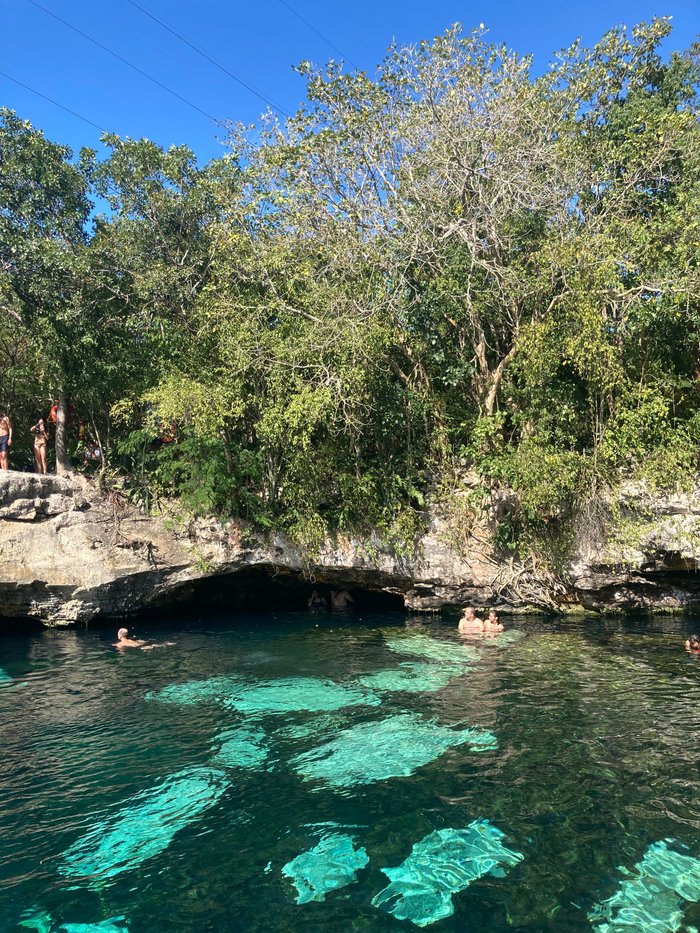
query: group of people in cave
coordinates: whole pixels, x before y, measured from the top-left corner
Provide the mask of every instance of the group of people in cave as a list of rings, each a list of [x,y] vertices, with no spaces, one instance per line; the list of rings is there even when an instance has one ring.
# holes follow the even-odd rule
[[[329,608],[336,610],[343,610],[347,609],[354,603],[354,599],[346,589],[339,590],[331,589],[328,599],[321,593],[314,589],[309,597],[307,601],[307,608],[314,610],[325,609]]]

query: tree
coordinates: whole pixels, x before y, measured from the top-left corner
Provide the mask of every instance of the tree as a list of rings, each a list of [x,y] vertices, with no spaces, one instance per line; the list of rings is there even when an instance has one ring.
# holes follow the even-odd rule
[[[110,447],[112,405],[126,398],[136,400],[169,371],[172,360],[191,353],[197,334],[190,310],[210,280],[212,252],[211,227],[217,209],[212,190],[216,184],[220,198],[236,176],[225,169],[225,160],[203,169],[198,167],[191,151],[183,146],[164,150],[149,140],[123,140],[108,134],[102,138],[111,151],[106,159],[98,160],[94,153],[83,152],[83,167],[96,195],[108,202],[109,214],[98,215],[88,250],[82,302],[90,323],[90,348],[80,375],[80,395]]]
[[[60,402],[56,438],[57,470],[70,470],[65,445],[66,395],[74,362],[75,338],[82,330],[80,307],[75,304],[82,277],[87,218],[90,210],[87,181],[78,167],[71,163],[72,151],[48,140],[43,134],[8,110],[0,110],[0,309],[9,321],[17,340],[22,333],[31,352],[31,367],[34,371],[33,388],[58,386]]]

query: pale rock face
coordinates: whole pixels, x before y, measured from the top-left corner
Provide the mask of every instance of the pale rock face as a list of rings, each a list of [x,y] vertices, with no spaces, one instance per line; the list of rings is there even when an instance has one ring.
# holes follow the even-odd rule
[[[101,616],[119,617],[188,597],[198,580],[255,567],[338,586],[399,594],[410,610],[436,610],[446,606],[497,605],[504,609],[664,609],[700,604],[700,493],[663,498],[651,496],[643,489],[624,489],[624,511],[631,533],[619,541],[612,533],[604,544],[582,548],[562,581],[541,576],[512,559],[498,560],[488,527],[475,528],[457,547],[447,519],[434,513],[414,555],[394,553],[377,538],[329,540],[320,553],[309,556],[280,533],[264,539],[247,531],[242,537],[239,523],[199,519],[179,531],[176,523],[163,516],[147,517],[131,506],[109,500],[81,479],[8,472],[0,475],[0,617],[38,619],[48,624],[65,625]]]

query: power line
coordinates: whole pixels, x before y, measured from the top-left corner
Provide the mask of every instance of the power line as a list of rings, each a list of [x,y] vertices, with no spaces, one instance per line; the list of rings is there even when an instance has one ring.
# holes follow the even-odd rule
[[[69,22],[63,19],[53,12],[34,0],[26,1],[44,12],[109,54],[170,94],[214,123],[220,122],[214,117],[161,82],[98,41]]]
[[[32,93],[40,97],[97,129],[104,133],[109,132],[105,129],[94,122],[46,95],[13,77],[1,71],[0,76],[1,76],[28,90]]]
[[[285,116],[290,117],[289,113],[282,107],[266,96],[260,91],[213,58],[203,49],[190,41],[173,27],[160,19],[147,9],[133,0],[126,0],[129,3],[162,27],[219,69],[224,73],[271,107]]]
[[[353,63],[351,59],[347,56],[334,44],[299,13],[285,0],[280,0],[278,1],[291,12],[318,36],[332,48],[355,69],[359,70],[358,66]]]

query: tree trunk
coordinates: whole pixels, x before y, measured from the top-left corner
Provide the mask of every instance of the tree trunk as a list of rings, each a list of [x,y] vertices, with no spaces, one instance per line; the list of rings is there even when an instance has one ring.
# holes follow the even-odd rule
[[[68,458],[66,442],[67,414],[67,397],[62,387],[58,394],[58,405],[56,421],[55,451],[56,459],[56,473],[59,475],[66,475],[72,473],[72,468]]]
[[[506,367],[513,357],[515,353],[515,347],[512,347],[510,350],[490,374],[482,405],[482,411],[487,416],[493,415],[495,411],[497,398],[500,387]]]

